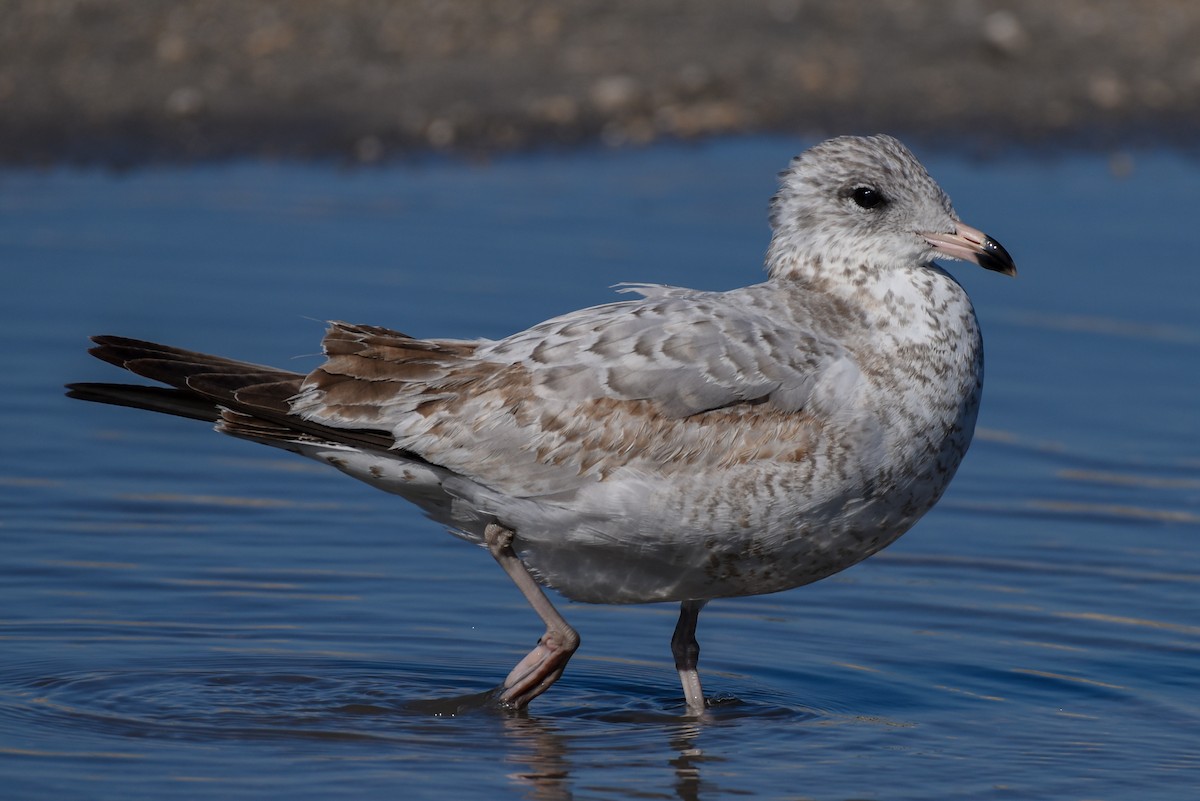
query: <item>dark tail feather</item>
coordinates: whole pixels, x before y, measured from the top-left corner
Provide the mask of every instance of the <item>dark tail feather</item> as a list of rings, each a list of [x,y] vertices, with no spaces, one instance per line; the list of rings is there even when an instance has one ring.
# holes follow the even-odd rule
[[[114,336],[96,336],[91,339],[97,345],[88,351],[97,358],[143,377],[169,385],[174,389],[113,385],[72,386],[73,397],[141,408],[212,421],[220,420],[220,407],[236,408],[252,414],[257,412],[283,417],[290,416],[289,398],[299,390],[302,374],[129,338]]]
[[[337,429],[306,421],[291,413],[290,400],[299,390],[305,375],[293,372],[124,337],[106,335],[91,338],[97,344],[89,352],[101,360],[169,386],[163,387],[99,383],[68,384],[67,397],[135,408],[217,423],[219,430],[232,435],[282,447],[305,441],[337,442],[387,451],[395,442],[389,432],[366,429]]]
[[[220,419],[220,410],[214,402],[197,394],[173,388],[138,386],[126,384],[98,383],[75,383],[67,385],[67,397],[158,412],[215,423]]]
[[[88,351],[97,358],[146,378],[164,383],[179,389],[197,391],[189,382],[189,378],[202,375],[209,377],[220,375],[242,379],[225,384],[225,392],[213,396],[215,400],[224,400],[231,384],[236,384],[236,388],[243,388],[251,384],[285,380],[296,381],[303,377],[297,373],[129,338],[106,335],[91,338],[96,345]]]

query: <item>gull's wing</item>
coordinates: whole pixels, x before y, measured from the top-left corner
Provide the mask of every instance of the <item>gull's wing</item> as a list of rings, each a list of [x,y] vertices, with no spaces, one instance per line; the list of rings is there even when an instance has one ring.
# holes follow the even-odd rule
[[[758,458],[803,459],[821,422],[805,407],[826,368],[845,357],[826,337],[797,333],[793,319],[780,326],[777,290],[761,285],[722,294],[640,287],[645,298],[577,311],[499,341],[418,340],[386,329],[334,323],[324,339],[328,361],[307,377],[291,408],[306,420],[324,426],[392,431],[398,448],[513,497],[541,497],[571,492],[625,467],[657,474],[703,466],[722,467]]]
[[[605,398],[653,403],[657,413],[670,418],[682,418],[744,402],[766,402],[779,410],[794,411],[802,408],[822,367],[841,356],[840,347],[780,317],[792,311],[783,309],[776,288],[759,285],[729,292],[708,292],[653,285],[624,285],[622,290],[642,293],[646,299],[589,308],[565,315],[481,348],[479,357],[491,360],[520,361],[528,370],[540,398]]]

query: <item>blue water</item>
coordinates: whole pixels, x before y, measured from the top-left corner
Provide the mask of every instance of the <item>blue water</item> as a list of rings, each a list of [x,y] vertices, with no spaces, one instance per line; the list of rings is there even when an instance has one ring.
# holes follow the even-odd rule
[[[999,239],[1019,261],[1017,281],[958,264],[985,330],[988,371],[978,439],[944,501],[896,546],[849,571],[797,592],[711,603],[700,618],[701,669],[716,704],[706,719],[686,719],[668,648],[675,608],[559,605],[584,641],[561,682],[522,714],[503,713],[481,700],[541,633],[535,616],[486,554],[444,534],[401,501],[294,457],[210,433],[203,424],[65,400],[59,387],[69,380],[119,380],[119,372],[85,355],[87,334],[120,333],[297,369],[313,366],[324,319],[379,323],[424,336],[500,336],[572,308],[612,300],[609,285],[628,279],[722,289],[759,280],[773,176],[803,142],[752,139],[624,152],[529,156],[482,164],[432,162],[365,170],[255,163],[110,173],[98,171],[0,172],[0,442],[0,774],[5,799],[403,798],[408,799],[1193,799],[1200,784],[1200,285],[1193,244],[1200,163],[1170,155],[1018,157],[983,163],[929,151],[920,154],[969,222]]]

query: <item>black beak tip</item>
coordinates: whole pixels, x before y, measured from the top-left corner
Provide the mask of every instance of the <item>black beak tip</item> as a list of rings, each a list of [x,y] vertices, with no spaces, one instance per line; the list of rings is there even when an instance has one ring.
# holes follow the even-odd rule
[[[990,237],[986,237],[982,245],[982,250],[979,256],[979,264],[983,268],[1010,276],[1017,276],[1017,269],[1011,256],[1001,244]]]

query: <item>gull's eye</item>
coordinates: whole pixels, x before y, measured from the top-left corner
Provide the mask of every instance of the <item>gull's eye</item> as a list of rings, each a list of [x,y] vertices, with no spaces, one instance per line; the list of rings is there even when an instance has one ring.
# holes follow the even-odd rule
[[[861,186],[852,190],[850,194],[851,199],[860,207],[864,209],[874,209],[884,204],[886,201],[885,197],[876,189],[866,186]]]

